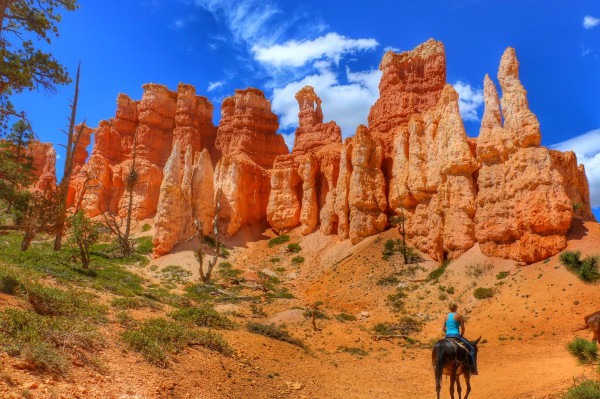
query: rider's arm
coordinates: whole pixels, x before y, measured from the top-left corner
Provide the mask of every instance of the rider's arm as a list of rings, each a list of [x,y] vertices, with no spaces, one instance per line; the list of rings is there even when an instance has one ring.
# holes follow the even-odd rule
[[[444,320],[443,325],[442,331],[445,333],[446,333],[446,320]]]
[[[464,320],[462,316],[460,316],[460,322],[461,336],[464,336],[465,330],[465,325]]]

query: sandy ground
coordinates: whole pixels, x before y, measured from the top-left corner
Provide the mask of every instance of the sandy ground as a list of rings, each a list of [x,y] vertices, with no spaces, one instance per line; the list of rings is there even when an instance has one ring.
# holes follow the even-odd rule
[[[431,364],[431,344],[442,337],[441,326],[449,299],[456,300],[467,319],[467,338],[483,337],[479,355],[480,375],[472,379],[472,398],[557,398],[583,376],[593,377],[593,371],[577,365],[564,346],[576,336],[592,337],[587,331],[575,333],[573,329],[583,324],[583,316],[599,309],[598,286],[584,284],[558,263],[558,256],[529,266],[519,266],[513,261],[484,257],[476,246],[451,264],[436,284],[422,281],[439,264],[425,259],[415,274],[400,278],[408,288],[404,312],[393,313],[385,300],[397,288],[377,285],[379,279],[405,268],[396,256],[387,262],[380,257],[384,241],[398,236],[391,230],[354,246],[317,233],[302,238],[297,231],[291,232],[292,242],[300,243],[305,262],[297,266],[291,264],[292,255],[285,251],[286,245],[268,249],[267,240],[273,233],[246,232],[244,247],[231,241],[231,264],[245,271],[278,270],[282,283],[296,297],[259,305],[267,315],[253,319],[246,303],[219,306],[241,325],[250,320],[283,322],[292,335],[304,340],[308,350],[246,332],[242,329],[222,332],[236,352],[234,357],[225,357],[203,349],[190,349],[176,356],[170,369],[159,369],[148,364],[137,354],[126,349],[119,339],[122,328],[117,324],[109,324],[104,330],[111,344],[100,355],[107,371],[99,373],[87,367],[75,367],[66,379],[57,379],[18,368],[19,360],[0,354],[0,398],[22,398],[26,389],[32,398],[218,398],[435,398],[433,370]],[[414,335],[412,344],[400,339],[374,341],[370,330],[377,322],[394,322],[406,312],[424,321],[424,329]],[[190,281],[197,281],[197,266],[190,249],[193,245],[187,245],[141,269],[148,279],[156,279],[156,271],[167,265],[180,265],[192,273]],[[600,254],[600,226],[596,222],[574,227],[567,248],[580,250],[583,255]],[[296,308],[305,308],[317,301],[323,301],[321,308],[330,318],[317,320],[319,331],[314,331],[309,320],[300,316]],[[472,294],[475,287],[492,287],[496,291],[492,299],[476,300]],[[342,312],[360,316],[356,321],[340,322],[333,317]],[[164,311],[134,311],[135,318],[161,315]],[[0,296],[0,307],[17,306],[12,297]],[[362,349],[364,354],[347,353],[342,347]],[[448,398],[448,380],[443,381],[443,397]],[[498,272],[509,272],[508,277],[498,280]],[[481,275],[472,277],[476,268]],[[280,262],[270,262],[276,256]]]

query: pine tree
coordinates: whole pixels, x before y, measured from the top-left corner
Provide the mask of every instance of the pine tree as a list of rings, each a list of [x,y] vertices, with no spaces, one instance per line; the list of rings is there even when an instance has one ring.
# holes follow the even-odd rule
[[[0,143],[0,201],[3,201],[7,206],[7,212],[10,211],[14,203],[25,200],[23,191],[34,181],[32,158],[28,154],[28,149],[30,141],[34,139],[33,132],[28,123],[23,120],[19,120],[12,127],[10,131]]]
[[[6,130],[8,118],[15,116],[21,119],[25,119],[25,111],[16,110],[10,100],[10,96],[20,93],[26,90],[43,89],[49,92],[55,91],[57,85],[69,83],[70,79],[65,69],[54,58],[51,53],[46,53],[35,47],[34,41],[30,39],[33,35],[40,41],[51,43],[51,36],[58,36],[57,24],[61,19],[60,10],[72,11],[77,8],[77,0],[0,0],[0,130]]]

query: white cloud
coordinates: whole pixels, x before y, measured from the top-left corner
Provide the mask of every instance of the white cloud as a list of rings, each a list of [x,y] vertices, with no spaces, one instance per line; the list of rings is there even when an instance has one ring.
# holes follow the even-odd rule
[[[360,51],[373,49],[380,44],[374,39],[353,39],[345,37],[334,32],[323,35],[312,40],[304,40],[300,41],[292,40],[287,41],[282,44],[277,44],[270,46],[264,46],[256,45],[252,46],[251,50],[256,60],[262,63],[277,67],[300,67],[312,61],[320,59],[331,59],[338,63],[342,55]]]
[[[204,9],[214,15],[215,17],[223,19],[227,27],[230,31],[235,41],[249,43],[271,43],[280,36],[282,27],[276,28],[271,22],[273,17],[281,13],[280,9],[270,1],[264,0],[193,0],[194,4]]]
[[[217,89],[222,87],[225,83],[224,81],[218,81],[214,82],[209,82],[209,84],[207,90],[209,92],[210,92]]]
[[[400,49],[392,46],[388,46],[384,48],[384,52],[391,51],[395,52],[396,53],[400,53],[401,51],[401,49]]]
[[[186,22],[182,19],[175,19],[171,25],[172,28],[178,30],[183,28],[184,26],[185,28]]]
[[[479,117],[477,111],[479,107],[483,104],[483,89],[473,89],[470,84],[457,81],[453,86],[459,95],[459,108],[461,116],[465,121],[478,121]]]
[[[379,96],[378,85],[381,75],[380,70],[373,70],[358,72],[353,72],[347,67],[346,72],[347,84],[340,83],[339,79],[332,69],[331,63],[321,61],[315,63],[316,73],[306,76],[299,80],[294,81],[281,88],[273,89],[272,108],[280,117],[280,125],[283,130],[298,126],[298,106],[295,96],[296,92],[306,85],[313,86],[317,95],[321,97],[324,116],[324,121],[334,120],[341,127],[343,136],[346,137],[354,135],[356,129],[359,124],[366,124],[370,108]]]
[[[589,16],[585,16],[583,20],[583,27],[588,30],[591,29],[600,24],[600,18],[598,18],[591,16],[587,15]]]
[[[586,173],[590,187],[591,207],[600,207],[600,129],[596,129],[560,143],[551,146],[552,149],[556,149],[562,151],[574,151],[580,164],[581,162],[585,167]]]

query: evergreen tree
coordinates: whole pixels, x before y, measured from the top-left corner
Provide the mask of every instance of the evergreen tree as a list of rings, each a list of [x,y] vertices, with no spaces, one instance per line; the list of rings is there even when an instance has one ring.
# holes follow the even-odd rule
[[[42,88],[47,91],[52,92],[56,90],[56,85],[69,83],[70,79],[65,69],[56,61],[52,55],[35,48],[34,42],[30,38],[36,36],[38,40],[50,43],[52,36],[58,36],[57,24],[61,19],[60,10],[72,11],[77,8],[77,0],[0,0],[0,130],[7,129],[7,121],[9,117],[14,116],[25,120],[25,113],[16,109],[10,101],[10,96],[24,91]]]
[[[28,149],[30,141],[34,139],[33,133],[28,123],[23,120],[20,120],[14,124],[9,132],[0,143],[0,200],[7,204],[7,210],[9,212],[15,202],[24,201],[25,197],[23,192],[34,180],[32,159],[28,154]]]

